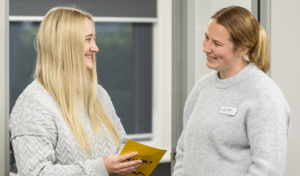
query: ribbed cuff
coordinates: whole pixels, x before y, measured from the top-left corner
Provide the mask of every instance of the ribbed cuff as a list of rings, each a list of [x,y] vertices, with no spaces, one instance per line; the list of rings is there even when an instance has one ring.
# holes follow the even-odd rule
[[[96,174],[94,175],[105,176],[109,176],[107,171],[105,167],[103,162],[102,157],[101,158],[94,160],[91,162],[91,165],[93,169],[93,172]]]

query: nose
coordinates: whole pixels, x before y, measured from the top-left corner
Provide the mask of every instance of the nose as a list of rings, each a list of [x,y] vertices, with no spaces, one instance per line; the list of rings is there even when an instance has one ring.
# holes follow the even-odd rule
[[[94,41],[91,48],[91,51],[95,52],[95,53],[99,51],[99,48],[97,46],[95,41]]]
[[[208,53],[210,53],[212,51],[210,43],[208,41],[204,40],[203,43],[203,52]]]

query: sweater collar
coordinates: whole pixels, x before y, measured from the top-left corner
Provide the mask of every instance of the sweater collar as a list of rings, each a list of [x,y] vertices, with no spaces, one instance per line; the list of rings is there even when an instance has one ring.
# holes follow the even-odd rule
[[[237,74],[229,78],[225,79],[220,79],[218,76],[218,71],[215,71],[214,75],[213,73],[213,78],[216,88],[221,89],[223,89],[228,88],[245,80],[249,78],[251,74],[250,74],[253,70],[257,69],[256,65],[253,63],[249,63],[246,67]]]

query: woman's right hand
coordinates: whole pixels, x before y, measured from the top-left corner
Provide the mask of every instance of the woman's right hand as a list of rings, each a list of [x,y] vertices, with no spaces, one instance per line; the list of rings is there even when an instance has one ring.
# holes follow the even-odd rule
[[[132,153],[126,154],[121,156],[111,155],[102,157],[104,165],[109,175],[112,176],[127,174],[136,171],[136,167],[137,168],[141,165],[142,161],[141,160],[137,160],[127,161],[126,160],[131,158],[135,156],[137,156],[138,153],[134,152]]]

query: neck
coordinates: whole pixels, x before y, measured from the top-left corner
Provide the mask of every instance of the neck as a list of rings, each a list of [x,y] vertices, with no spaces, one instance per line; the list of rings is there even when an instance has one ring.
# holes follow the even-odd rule
[[[236,75],[237,74],[246,67],[249,63],[249,61],[247,61],[244,59],[243,58],[241,62],[236,62],[232,63],[224,70],[218,72],[218,75],[220,79],[226,79]]]

